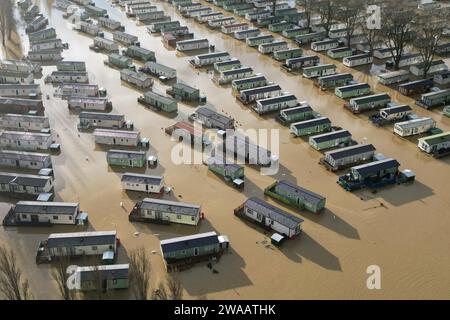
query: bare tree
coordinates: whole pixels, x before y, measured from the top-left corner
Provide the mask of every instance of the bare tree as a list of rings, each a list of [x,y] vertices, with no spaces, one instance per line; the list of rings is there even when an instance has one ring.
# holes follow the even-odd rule
[[[183,289],[178,277],[176,274],[167,274],[166,281],[170,299],[173,300],[182,300],[183,293]]]
[[[366,7],[364,0],[340,0],[335,2],[339,9],[336,15],[337,19],[345,24],[346,32],[346,36],[347,46],[350,47],[350,41],[358,27],[360,27],[364,17],[363,13]]]
[[[389,48],[394,64],[394,68],[398,71],[401,59],[405,51],[405,48],[413,41],[413,22],[416,16],[416,11],[407,0],[390,0],[382,10],[380,35],[382,35],[384,44]]]
[[[33,298],[29,289],[29,285],[28,280],[22,278],[22,273],[21,269],[17,265],[17,259],[15,253],[11,250],[7,249],[5,245],[0,245],[0,293],[8,300],[29,300]]]
[[[314,1],[314,10],[319,14],[322,25],[325,30],[327,35],[328,35],[332,25],[335,22],[337,14],[338,13],[337,8],[336,1],[334,0],[318,0]]]
[[[64,255],[59,256],[57,260],[53,271],[52,272],[52,276],[57,283],[60,294],[63,300],[75,300],[75,295],[74,291],[68,288],[67,283],[70,276],[67,272],[67,270],[70,265],[71,261],[71,257],[67,254],[62,254]]]
[[[131,290],[133,295],[135,299],[140,300],[148,300],[148,293],[150,284],[151,266],[149,258],[145,249],[142,247],[132,251],[130,254],[130,275],[129,277]]]
[[[447,26],[450,17],[448,11],[439,9],[431,9],[425,11],[417,16],[414,22],[414,27],[415,35],[413,44],[420,54],[423,61],[423,79],[427,78],[430,69],[443,36],[443,32]]]
[[[154,290],[152,297],[153,300],[169,300],[169,296],[168,295],[165,287],[163,283],[159,283],[158,288]]]

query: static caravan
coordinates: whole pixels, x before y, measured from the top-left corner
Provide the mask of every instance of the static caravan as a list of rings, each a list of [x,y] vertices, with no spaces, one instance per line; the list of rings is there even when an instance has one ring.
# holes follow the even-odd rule
[[[146,167],[146,153],[142,151],[118,150],[112,149],[107,151],[107,163],[112,166],[131,167],[135,167],[139,168]]]
[[[264,86],[268,85],[268,82],[264,75],[255,75],[254,77],[246,78],[232,81],[232,86],[233,90],[240,91]]]
[[[10,71],[18,72],[26,74],[33,73],[38,73],[42,71],[42,67],[37,63],[33,63],[28,61],[22,60],[0,60],[0,70],[1,72]]]
[[[219,12],[208,12],[210,13],[201,14],[195,17],[195,19],[201,23],[203,23],[216,19],[221,18],[224,16],[223,13]]]
[[[259,27],[264,28],[262,27],[267,27],[271,24],[277,23],[278,22],[282,22],[284,19],[284,17],[280,16],[277,17],[273,16],[267,16],[269,17],[258,18],[256,24]]]
[[[91,48],[97,50],[105,50],[108,52],[118,52],[119,48],[119,45],[113,41],[100,37],[95,37],[92,45]]]
[[[326,38],[326,32],[322,31],[317,31],[319,32],[316,32],[304,34],[299,35],[294,38],[295,42],[297,42],[300,46],[305,44],[313,42],[322,41]]]
[[[386,48],[387,47],[383,48],[379,48],[374,50],[373,52],[373,56],[378,59],[382,60],[385,59],[392,58],[392,53],[390,48]],[[395,48],[394,51],[395,53]]]
[[[5,70],[0,70],[0,83],[3,84],[30,84],[34,83],[34,77],[32,73],[26,72],[17,71]]]
[[[114,20],[109,18],[103,17],[101,17],[97,19],[98,25],[109,30],[115,31],[118,30],[124,30],[124,28],[119,21]]]
[[[153,82],[152,78],[145,74],[141,72],[137,72],[129,69],[122,69],[120,72],[120,79],[138,88],[142,89],[146,89],[150,88],[153,84]]]
[[[299,70],[305,67],[316,66],[320,63],[320,59],[318,56],[314,55],[312,56],[304,56],[295,58],[287,59],[285,63],[285,64],[281,66],[283,67],[290,71],[295,70]]]
[[[56,31],[53,27],[38,31],[28,34],[28,38],[30,42],[32,42],[44,40],[49,39],[53,39],[57,37],[56,32]]]
[[[232,70],[232,69],[241,68],[242,66],[240,60],[233,58],[225,61],[219,62],[214,63],[214,70],[219,73],[223,71]]]
[[[261,44],[258,46],[258,50],[260,53],[267,54],[274,53],[272,52],[283,50],[287,50],[288,48],[287,42],[282,40],[280,41],[275,40],[275,41],[269,43],[265,43]]]
[[[89,111],[106,111],[109,105],[110,107],[110,102],[106,98],[84,97],[70,97],[68,100],[68,107],[73,109],[77,109]]]
[[[327,53],[328,56],[333,59],[342,59],[354,55],[355,51],[353,48],[348,47],[344,47],[342,48],[337,48],[328,50]]]
[[[119,130],[99,129],[95,129],[94,132],[95,142],[98,144],[102,144],[120,146],[131,146],[135,147],[139,144],[140,140],[140,135],[139,131],[127,131]]]
[[[343,99],[349,99],[351,98],[363,96],[369,94],[371,90],[370,85],[367,83],[359,83],[361,84],[356,84],[348,85],[341,87],[337,87],[335,90],[335,94],[339,97]]]
[[[218,156],[219,157],[212,157],[207,160],[208,169],[214,173],[222,177],[226,182],[232,182],[235,187],[242,187],[244,182],[245,177],[244,172],[244,167],[235,163],[232,161],[228,161],[222,157]]]
[[[287,125],[296,122],[307,120],[313,118],[313,110],[309,104],[304,102],[303,102],[298,105],[298,106],[290,108],[280,110],[280,112],[276,119],[280,121],[282,124]]]
[[[114,31],[113,34],[113,40],[121,43],[127,45],[132,45],[139,46],[140,44],[137,36],[132,35],[121,31]]]
[[[318,52],[325,51],[339,47],[339,41],[335,39],[329,39],[325,40],[314,42],[311,43],[311,50]]]
[[[194,18],[200,15],[210,13],[212,12],[212,8],[211,8],[207,6],[201,6],[201,7],[190,9],[186,11],[183,15],[192,18]]]
[[[271,16],[271,11],[267,9],[263,9],[261,10],[255,10],[251,12],[245,14],[245,19],[251,22],[257,21],[258,19],[262,18],[266,18]]]
[[[157,11],[151,11],[147,12],[139,13],[136,14],[136,18],[137,20],[145,23],[146,21],[151,22],[159,20],[160,21],[169,21],[171,17],[165,16],[165,12],[163,10],[159,10]]]
[[[445,106],[450,103],[450,89],[444,89],[446,90],[441,90],[434,92],[427,93],[422,95],[420,100],[417,104],[427,109],[440,106]]]
[[[249,29],[249,25],[246,23],[233,23],[235,24],[231,24],[223,25],[221,28],[221,32],[227,34],[233,34],[238,31],[241,31]]]
[[[276,51],[273,52],[273,58],[278,61],[300,57],[302,54],[302,49],[298,48],[291,48],[291,49]]]
[[[122,188],[125,190],[144,192],[151,193],[155,193],[159,194],[163,192],[164,184],[164,179],[162,176],[158,176],[142,174],[128,173],[124,173],[121,178]]]
[[[48,50],[29,51],[27,56],[30,61],[48,62],[51,61],[59,61],[63,59],[62,54],[62,50],[60,49],[46,49]]]
[[[150,61],[154,61],[156,60],[155,56],[155,52],[141,47],[139,46],[130,46],[125,50],[124,50],[123,54],[131,58],[144,62]]]
[[[162,35],[165,36],[169,34],[175,36],[185,36],[190,35],[189,30],[190,29],[186,26],[178,26],[176,27],[172,27],[164,28],[161,32]]]
[[[32,169],[38,170],[46,168],[52,168],[52,163],[51,157],[49,154],[41,153],[30,152],[7,150],[0,150],[0,166],[15,168]]]
[[[440,72],[434,75],[434,82],[438,84],[443,85],[450,84],[450,70],[442,72]]]
[[[10,98],[0,97],[0,113],[8,113],[27,114],[31,112],[38,114],[44,114],[44,108],[42,100],[34,99]]]
[[[234,127],[234,119],[217,112],[209,108],[203,107],[199,107],[194,114],[194,120],[209,128],[217,128],[222,130],[233,129]]]
[[[88,112],[82,111],[79,115],[79,124],[80,128],[103,128],[120,129],[124,127],[126,122],[125,121],[125,116],[122,114],[100,113],[98,112]]]
[[[142,71],[147,73],[161,77],[164,77],[168,79],[172,79],[176,78],[177,74],[176,70],[167,66],[161,64],[153,61],[150,61],[146,63],[142,69]]]
[[[448,70],[448,66],[446,64],[443,60],[434,60],[436,61],[432,61],[431,65],[429,67],[427,74],[432,74]],[[410,67],[410,71],[413,75],[418,76],[423,76],[425,72],[425,67],[424,63],[420,63],[420,64],[413,65]]]
[[[174,97],[176,99],[178,99],[182,101],[198,101],[202,98],[200,94],[200,90],[197,88],[195,88],[180,82],[176,82],[172,87],[172,88],[167,90],[167,93]]]
[[[76,29],[81,32],[94,36],[98,36],[100,34],[100,30],[99,26],[92,23],[87,22],[83,21],[79,21],[77,26]]]
[[[7,97],[24,97],[33,98],[37,97],[42,94],[41,93],[40,86],[39,84],[0,84],[0,96]]]
[[[317,81],[317,85],[322,89],[320,90],[325,90],[330,89],[341,86],[346,86],[353,82],[353,75],[349,73],[340,73],[336,74],[319,77]]]
[[[272,23],[274,24],[269,24],[268,29],[268,30],[272,32],[279,33],[285,30],[292,28],[293,25],[290,23],[286,21],[280,21],[282,22]]]
[[[265,44],[270,43],[274,41],[274,37],[272,35],[262,34],[264,35],[259,35],[254,37],[250,37],[246,39],[246,44],[251,47],[256,47],[262,44]]]
[[[59,89],[60,94],[63,98],[80,97],[97,97],[99,94],[99,90],[98,85],[90,84],[72,84],[66,83],[68,84],[62,84]]]
[[[86,65],[84,61],[59,61],[56,67],[58,71],[77,71],[79,72],[86,71]]]
[[[245,17],[246,14],[254,11],[254,9],[253,5],[249,4],[237,4],[233,11],[234,14],[238,16]]]
[[[10,173],[0,172],[0,193],[12,193],[18,195],[22,195],[37,196],[42,193],[53,193],[54,188],[53,185],[53,178],[49,176],[33,175],[28,174]]]
[[[333,64],[322,64],[320,65],[303,68],[303,77],[308,78],[313,78],[322,77],[328,75],[334,75],[336,72],[337,67]]]
[[[402,84],[400,84],[398,88],[399,92],[403,94],[403,95],[410,96],[418,94],[420,94],[428,92],[434,85],[433,77],[429,79],[422,79]]]
[[[133,64],[133,60],[129,57],[121,55],[117,53],[112,53],[108,55],[108,58],[104,63],[109,66],[119,68],[119,69],[130,68]]]
[[[181,12],[179,13],[185,13],[189,10],[197,8],[202,7],[202,4],[200,3],[188,1],[184,2],[186,3],[180,3],[176,5],[177,10]]]
[[[234,37],[239,40],[244,40],[248,38],[259,36],[261,32],[259,28],[249,28],[251,29],[242,30],[234,32]]]
[[[352,98],[348,104],[348,108],[354,113],[358,113],[363,112],[367,110],[385,107],[391,100],[390,96],[386,93],[379,93],[381,94],[376,94],[362,97]]]
[[[323,134],[313,136],[309,138],[309,142],[310,146],[317,150],[322,150],[342,146],[347,144],[352,141],[352,136],[350,132],[346,130],[336,130],[338,131],[333,131]]]
[[[325,165],[329,170],[334,171],[353,166],[362,163],[366,161],[370,161],[373,157],[375,153],[375,147],[371,144],[359,144],[347,147],[325,152],[325,155],[321,163]]]
[[[329,37],[334,39],[343,38],[347,37],[348,31],[348,29],[346,28],[338,28],[334,29],[331,29],[329,32]]]
[[[374,63],[373,62],[373,58],[372,54],[368,53],[363,53],[365,54],[360,54],[347,57],[343,58],[343,64],[348,67],[352,67],[370,64]]]
[[[420,118],[396,123],[394,126],[394,133],[395,133],[402,137],[405,137],[414,135],[424,133],[431,129],[436,127],[436,122],[433,118],[425,117],[424,118]]]
[[[26,132],[20,131],[2,131],[0,134],[0,146],[4,148],[8,148],[20,150],[34,151],[35,150],[49,150],[50,146],[53,142],[52,135],[45,133]]]
[[[196,67],[201,67],[211,65],[217,62],[225,61],[230,60],[230,56],[228,52],[222,51],[224,52],[217,52],[199,55],[196,56],[191,60],[193,65]]]
[[[179,21],[160,21],[162,22],[157,22],[150,24],[151,25],[147,28],[151,33],[155,33],[165,31],[163,30],[171,28],[179,27],[181,26]]]
[[[327,132],[331,130],[331,121],[326,117],[320,117],[295,123],[292,123],[290,126],[291,131],[296,137],[312,135],[313,134],[318,134],[323,132]]]
[[[48,82],[55,83],[88,83],[89,81],[88,73],[84,71],[53,71],[50,75],[45,78],[45,82],[50,83]]]
[[[37,224],[45,224],[56,225],[60,224],[73,225],[77,224],[77,217],[80,212],[79,203],[59,202],[24,201],[19,201],[13,209],[13,213],[15,221],[18,225]]]
[[[126,7],[126,15],[129,17],[136,17],[137,15],[146,14],[153,12],[154,12],[158,9],[156,6],[152,5],[149,3],[144,3],[142,4],[135,4],[127,6]]]
[[[97,291],[108,292],[112,290],[123,289],[127,289],[129,284],[129,264],[116,264],[112,265],[86,266],[77,267],[74,274],[75,280],[74,290],[78,290],[83,292],[90,291]]]
[[[400,70],[398,71],[397,71],[385,73],[378,75],[378,82],[379,82],[384,85],[389,85],[398,83],[406,81],[408,81],[410,77],[410,75],[409,71],[405,70]]]
[[[250,67],[240,67],[242,68],[233,69],[225,71],[220,72],[219,76],[217,80],[219,84],[226,84],[231,82],[234,80],[246,78],[250,77],[255,74],[254,73],[252,68]]]
[[[32,33],[37,31],[43,28],[48,25],[48,20],[46,17],[42,16],[38,16],[32,21],[28,24],[27,23],[26,29],[25,29],[27,33]]]
[[[302,27],[294,26],[293,28],[289,28],[282,31],[282,35],[287,38],[290,39],[292,39],[296,37],[296,36],[303,35],[309,33],[309,31],[310,29],[306,27]]]
[[[177,101],[171,98],[157,93],[152,91],[146,91],[142,97],[138,98],[138,102],[142,103],[143,104],[165,112],[177,112],[178,108],[178,104]]]
[[[30,51],[36,51],[54,49],[63,49],[67,48],[67,44],[63,44],[61,39],[49,39],[47,40],[43,40],[30,43]]]
[[[16,114],[6,114],[0,117],[0,128],[6,129],[10,129],[32,131],[40,131],[47,128],[50,128],[49,120],[47,116],[24,115]]]
[[[450,132],[446,132],[418,139],[418,145],[419,149],[429,154],[439,155],[439,153],[448,153],[450,146]]]
[[[261,99],[256,101],[256,105],[252,108],[259,114],[263,114],[275,111],[278,111],[282,109],[293,107],[298,105],[298,100],[296,96],[292,94],[285,94],[279,96]]]
[[[217,28],[221,27],[225,25],[232,24],[236,21],[234,17],[229,16],[227,17],[226,17],[215,19],[208,21],[208,26],[212,28]]]
[[[423,62],[423,58],[421,54],[419,53],[407,53],[403,54],[400,60],[399,65],[400,68],[413,65],[416,64],[421,63]],[[386,64],[388,66],[392,66],[395,64],[394,63],[391,58],[391,60],[387,61]]]
[[[239,160],[244,160],[248,164],[263,166],[267,166],[271,164],[273,160],[279,158],[273,154],[268,150],[254,143],[250,140],[248,136],[236,135],[227,135],[225,139],[225,147],[227,155],[231,153],[235,156],[237,156]]]
[[[129,216],[129,221],[155,222],[164,223],[176,223],[195,226],[199,223],[201,211],[201,206],[196,204],[172,201],[150,198],[146,198],[141,201],[137,202]],[[161,190],[163,186],[162,177],[151,177],[149,183],[157,184],[159,179],[160,185],[155,186],[155,188]],[[140,190],[136,191],[147,191],[140,186]]]
[[[206,49],[209,47],[209,43],[208,39],[204,38],[200,39],[193,39],[189,40],[179,41],[176,44],[176,49],[181,52],[193,50]]]
[[[440,55],[446,55],[450,53],[450,42],[439,45],[436,49],[436,53]]]
[[[292,238],[300,234],[302,230],[301,227],[303,220],[295,216],[256,197],[254,197],[246,200],[239,208],[235,209],[235,215],[241,216],[252,220],[256,223],[263,226],[265,228],[269,228],[284,236]]]
[[[101,17],[105,17],[107,14],[107,10],[102,8],[97,7],[92,5],[86,5],[84,8],[86,13],[91,17],[96,18]]]
[[[391,120],[402,119],[406,117],[408,115],[412,114],[412,109],[410,106],[406,105],[401,105],[397,106],[394,106],[386,108],[380,109],[380,116],[387,120]]]
[[[261,99],[278,96],[282,94],[282,90],[280,86],[275,84],[271,85],[269,85],[240,91],[240,93],[238,97],[239,100],[246,104]]]

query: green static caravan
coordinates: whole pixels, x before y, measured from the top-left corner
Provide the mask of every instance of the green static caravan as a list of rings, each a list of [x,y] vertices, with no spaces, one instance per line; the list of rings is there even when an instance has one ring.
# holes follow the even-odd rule
[[[230,83],[234,80],[247,78],[253,76],[254,74],[253,69],[250,67],[242,67],[240,68],[234,69],[221,72],[220,72],[219,76],[217,80],[220,85]]]
[[[177,112],[178,108],[178,106],[177,101],[169,97],[164,96],[160,94],[156,93],[152,91],[146,91],[142,97],[138,98],[138,102],[139,102],[145,105],[148,105],[155,108],[155,109],[170,113],[175,112]]]
[[[313,78],[322,77],[328,75],[334,75],[336,72],[336,65],[332,64],[322,64],[320,65],[303,68],[303,77],[308,78]]]
[[[144,62],[152,61],[156,61],[155,54],[155,52],[138,46],[129,46],[128,48],[124,50],[123,54],[134,59]]]
[[[281,40],[279,41],[275,40],[275,41],[268,43],[260,44],[258,47],[258,51],[263,54],[270,54],[276,51],[285,50],[289,49],[288,48],[288,45],[286,41]]]
[[[200,3],[195,2],[195,3],[191,1],[188,1],[178,4],[175,5],[176,9],[182,13],[184,13],[191,9],[198,8],[202,6],[202,4]]]
[[[339,47],[339,41],[336,39],[325,39],[327,40],[316,41],[311,43],[311,50],[312,50],[316,52],[320,52],[325,51]]]
[[[191,86],[178,82],[173,85],[172,88],[167,90],[167,93],[174,97],[176,99],[183,101],[199,101],[200,97],[200,93],[199,89],[191,87]]]
[[[296,122],[312,119],[314,115],[314,114],[313,110],[309,104],[305,102],[301,102],[299,106],[294,107],[281,110],[280,111],[276,118],[278,121],[284,125],[287,125]]]
[[[239,68],[243,67],[239,59],[234,58],[227,61],[223,61],[214,63],[214,70],[219,73],[225,71]]]
[[[258,19],[267,17],[271,16],[271,11],[267,9],[257,9],[253,11],[248,13],[245,15],[245,19],[251,22],[258,20]]]
[[[219,158],[209,158],[207,164],[208,162],[208,169],[213,172],[219,175],[228,180],[243,179],[244,177],[244,167],[240,165],[233,163],[227,163],[225,159]]]
[[[291,8],[287,2],[283,2],[285,3],[281,3],[277,4],[278,8],[275,9],[275,14],[273,14],[277,17],[279,16],[283,17],[287,15],[291,15],[294,14],[299,13],[296,8]],[[271,7],[270,9],[272,9]]]
[[[286,181],[278,181],[265,188],[264,193],[265,194],[282,202],[288,205],[297,209],[303,210],[307,210],[314,213],[317,213],[324,209],[326,202],[326,198],[311,191],[296,185],[290,182]]]
[[[29,41],[32,42],[47,40],[54,39],[57,37],[56,32],[57,31],[53,28],[49,28],[42,30],[31,33],[28,34]]]
[[[305,67],[314,66],[318,65],[320,62],[320,58],[316,55],[312,56],[304,56],[295,58],[287,59],[283,65],[281,67],[289,71],[298,70],[299,70]]]
[[[355,51],[353,48],[345,47],[343,48],[336,48],[328,50],[327,53],[328,56],[333,59],[341,59],[354,55]]]
[[[228,11],[233,9],[233,5],[237,4],[238,2],[235,0],[225,0],[221,5],[221,7]],[[226,9],[229,8],[231,9]]]
[[[150,25],[147,29],[152,33],[156,33],[164,31],[164,29],[167,29],[181,26],[179,21],[164,21],[160,22],[156,22],[151,24]]]
[[[358,113],[363,112],[367,110],[380,108],[384,107],[392,101],[388,93],[381,93],[362,97],[354,98],[350,99],[350,103],[346,105],[353,113]]]
[[[352,134],[348,131],[343,129],[343,130],[332,131],[327,133],[322,134],[313,136],[309,138],[309,142],[310,146],[319,151],[326,149],[343,146],[349,144],[352,140]]]
[[[309,33],[296,36],[294,39],[299,45],[301,45],[313,42],[321,41],[325,39],[326,37],[326,32],[324,31],[319,31],[317,32]]]
[[[130,167],[134,167],[141,168],[146,166],[146,153],[142,151],[136,151],[124,150],[112,149],[107,151],[107,155],[106,156],[108,164],[112,166]]]
[[[305,13],[303,12],[295,12],[291,13],[287,13],[283,15],[283,16],[286,21],[296,25],[298,25],[301,20],[304,20],[305,16]]]
[[[76,71],[81,72],[86,71],[86,65],[84,61],[61,61],[57,63],[57,71]]]
[[[367,83],[360,83],[362,84],[345,85],[347,86],[337,87],[335,90],[335,95],[343,99],[348,99],[356,97],[364,96],[365,95],[370,94],[371,89],[369,84]]]
[[[371,161],[375,153],[375,147],[371,144],[359,144],[347,147],[325,152],[325,157],[319,162],[322,164],[329,170],[336,171],[356,165],[367,161]]]
[[[119,68],[121,69],[128,68],[133,65],[133,60],[130,58],[116,53],[112,53],[108,55],[108,58],[105,62],[106,65],[113,67]]]
[[[327,132],[331,130],[331,121],[326,117],[320,117],[295,123],[292,123],[290,126],[291,131],[296,137],[312,135],[313,134],[318,134],[323,132]]]
[[[303,51],[299,48],[289,48],[291,49],[275,51],[273,53],[273,58],[278,61],[287,60],[285,59],[290,59],[302,56]]]
[[[320,87],[321,90],[325,90],[334,88],[338,86],[344,86],[348,85],[353,82],[353,75],[349,73],[339,73],[337,74],[320,77],[318,78],[317,83],[316,85]]]
[[[291,29],[293,25],[291,23],[284,21],[280,22],[279,22],[271,24],[268,26],[268,30],[272,32],[279,33],[283,31],[284,30]]]
[[[267,81],[266,77],[260,74],[258,74],[253,77],[235,80],[232,81],[232,86],[233,90],[235,90],[239,92],[243,90],[251,89],[268,85],[268,81]]]
[[[282,16],[274,17],[276,16],[270,16],[266,17],[258,18],[256,23],[258,27],[267,27],[271,24],[281,22],[284,20]]]
[[[230,1],[228,0],[213,0],[213,2],[212,0],[213,4],[219,7],[223,7],[224,3]],[[191,1],[193,0],[189,0],[189,2]]]
[[[382,160],[376,161],[370,163],[352,167],[350,173],[354,181],[362,181],[366,179],[374,179],[398,173],[399,168],[400,164],[394,159],[390,158],[387,158]]]
[[[254,9],[252,5],[247,3],[245,7],[243,3],[240,7],[235,7],[233,11],[233,13],[239,16],[243,17],[248,13],[250,13],[254,11]]]
[[[178,5],[184,4],[187,3],[192,3],[192,0],[172,0],[168,2],[171,3],[173,6],[178,7]]]
[[[224,5],[223,7],[225,10],[234,12],[234,10],[238,9],[246,9],[253,8],[253,5],[248,3],[236,2],[230,2],[228,3],[224,3]]]
[[[446,155],[450,149],[450,132],[445,132],[443,133],[437,134],[422,138],[418,138],[418,145],[419,149],[429,154],[439,155],[439,153],[443,153],[443,151],[446,151]]]
[[[427,93],[422,95],[420,100],[417,103],[418,105],[427,109],[428,109],[441,106],[445,106],[450,103],[450,89],[444,89],[446,90],[441,90],[434,92]]]
[[[282,35],[287,38],[292,39],[296,37],[297,36],[309,33],[309,28],[305,27],[301,28],[302,27],[296,27],[292,28],[286,29],[282,31]]]
[[[272,35],[264,34],[265,35],[261,35],[254,37],[250,37],[246,39],[246,44],[251,47],[257,47],[262,44],[270,43],[274,41],[274,37]]]
[[[239,40],[246,40],[244,39],[255,37],[260,35],[260,29],[256,28],[251,28],[249,29],[237,31],[234,33],[234,37]]]
[[[111,290],[127,289],[129,284],[128,277],[129,279],[129,264],[114,264],[112,265],[87,266],[77,267],[75,271],[75,289],[83,292],[90,291],[102,291],[107,292]]]
[[[91,17],[103,17],[107,15],[107,10],[105,9],[90,5],[88,5],[84,7],[85,12]]]

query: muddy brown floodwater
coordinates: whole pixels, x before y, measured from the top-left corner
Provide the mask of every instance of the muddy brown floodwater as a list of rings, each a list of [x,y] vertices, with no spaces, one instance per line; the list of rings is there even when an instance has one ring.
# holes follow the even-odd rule
[[[217,109],[235,118],[244,129],[255,128],[280,129],[280,171],[275,177],[263,176],[252,167],[246,167],[246,185],[243,193],[231,188],[201,165],[174,165],[169,157],[175,144],[162,130],[176,121],[139,106],[136,101],[140,93],[120,83],[119,71],[102,65],[107,56],[88,50],[93,38],[73,31],[60,12],[47,4],[40,6],[64,42],[69,42],[71,48],[64,53],[65,60],[86,60],[91,83],[107,88],[113,104],[113,112],[125,114],[151,143],[151,150],[158,153],[161,164],[155,169],[147,169],[146,173],[163,174],[168,185],[174,187],[174,196],[182,201],[201,204],[206,217],[197,227],[147,225],[128,222],[128,213],[137,198],[122,191],[120,181],[121,171],[107,166],[105,150],[95,145],[92,134],[77,132],[77,115],[69,112],[65,101],[52,97],[45,101],[46,112],[62,146],[61,154],[53,157],[57,200],[80,202],[81,208],[89,213],[92,228],[96,230],[116,229],[126,251],[141,246],[157,252],[151,255],[153,284],[164,278],[165,272],[159,250],[159,239],[213,230],[229,236],[232,249],[214,266],[220,273],[214,274],[203,263],[179,274],[187,297],[205,296],[209,299],[315,299],[450,298],[450,201],[449,192],[450,172],[450,159],[433,159],[420,152],[414,142],[401,139],[392,133],[392,126],[378,128],[369,123],[364,115],[355,116],[342,108],[343,101],[330,92],[320,92],[309,80],[281,71],[279,63],[240,42],[189,19],[182,18],[169,4],[155,1],[169,15],[187,25],[197,37],[207,37],[217,50],[225,50],[299,98],[308,101],[314,109],[332,120],[333,124],[348,129],[357,141],[372,143],[380,153],[398,159],[403,169],[408,168],[416,172],[417,180],[414,184],[385,188],[374,194],[368,191],[348,193],[336,184],[337,176],[318,164],[321,154],[309,147],[308,142],[290,137],[288,128],[282,127],[271,117],[262,118],[236,102],[229,87],[220,87],[211,81],[212,75],[202,70],[196,70],[188,62],[189,57],[164,47],[159,36],[147,34],[145,26],[137,26],[135,21],[127,19],[123,11],[104,0],[96,0],[96,5],[107,9],[111,18],[119,20],[125,25],[127,32],[138,35],[142,46],[154,50],[158,61],[177,69],[179,79],[199,87]],[[263,190],[274,179],[288,179],[327,197],[327,210],[318,216],[305,212],[293,212],[305,220],[302,235],[278,248],[265,247],[267,236],[259,229],[233,216],[233,209],[250,196],[264,197]],[[36,297],[58,299],[58,292],[48,265],[35,266],[34,257],[38,242],[52,232],[68,231],[74,229],[54,227],[50,229],[11,228],[0,230],[0,237],[16,251]],[[410,104],[417,114],[431,116],[444,131],[450,130],[450,119],[442,116],[442,109],[427,111],[415,106],[413,100],[378,84],[374,77],[359,69],[348,69],[339,64],[339,70],[352,71],[357,81],[368,81],[376,92],[388,91],[396,102]],[[378,265],[381,269],[381,290],[368,290],[366,286],[368,265]],[[193,107],[180,104],[180,119],[194,111]],[[55,89],[41,81],[44,95],[51,95]],[[167,87],[155,80],[155,91],[164,92]],[[55,67],[44,67],[44,75],[52,71]],[[324,62],[332,61],[322,55]]]

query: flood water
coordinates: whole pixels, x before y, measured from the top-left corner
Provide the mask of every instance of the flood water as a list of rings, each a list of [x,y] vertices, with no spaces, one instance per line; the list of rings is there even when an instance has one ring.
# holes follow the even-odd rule
[[[147,169],[145,173],[164,175],[166,184],[174,188],[174,197],[181,201],[201,204],[205,217],[198,227],[146,225],[128,222],[128,214],[138,196],[122,191],[120,180],[122,169],[107,167],[105,149],[95,145],[92,133],[79,133],[76,127],[78,116],[69,112],[66,102],[52,96],[55,88],[40,81],[44,99],[49,94],[51,99],[44,101],[52,129],[62,147],[62,153],[54,157],[56,200],[80,202],[81,208],[89,214],[91,226],[96,230],[116,229],[125,253],[140,246],[157,253],[151,254],[153,284],[164,278],[165,271],[159,251],[159,239],[214,230],[230,238],[231,250],[213,267],[220,272],[216,275],[202,263],[180,274],[186,298],[205,297],[209,299],[336,299],[449,298],[450,236],[449,158],[435,159],[420,152],[415,142],[402,139],[392,133],[392,126],[377,128],[367,120],[367,115],[353,115],[342,107],[343,101],[330,92],[322,92],[309,80],[284,72],[276,61],[241,42],[189,19],[184,19],[168,3],[153,1],[173,18],[188,26],[197,38],[207,37],[218,51],[226,51],[289,92],[310,103],[314,110],[331,119],[334,125],[348,129],[358,142],[372,143],[380,153],[399,160],[402,169],[412,169],[418,177],[414,184],[385,188],[374,194],[368,191],[348,193],[336,184],[337,175],[326,170],[318,162],[322,154],[314,150],[304,140],[292,138],[288,128],[280,126],[271,116],[260,117],[248,108],[239,104],[228,87],[220,87],[212,81],[212,74],[192,67],[188,62],[189,56],[164,47],[160,36],[147,33],[145,26],[137,26],[119,7],[115,7],[105,0],[95,0],[97,5],[107,9],[111,18],[121,21],[127,32],[138,36],[142,47],[155,51],[158,62],[177,69],[178,79],[198,87],[218,110],[235,118],[241,128],[275,128],[280,130],[280,172],[274,176],[261,176],[259,170],[246,166],[246,188],[241,192],[231,188],[201,165],[174,165],[171,160],[171,150],[176,144],[162,130],[176,121],[147,109],[136,102],[141,93],[121,83],[119,71],[103,65],[106,55],[88,50],[93,38],[74,31],[61,12],[51,6],[51,1],[41,0],[41,9],[64,42],[70,43],[70,49],[63,52],[65,60],[85,60],[91,82],[107,89],[113,104],[113,112],[124,114],[151,143],[150,153],[157,153],[161,161],[157,169]],[[248,197],[253,196],[264,198],[263,191],[275,179],[290,180],[327,198],[326,210],[318,216],[305,212],[294,212],[287,207],[282,208],[304,219],[302,235],[278,248],[267,246],[270,235],[234,216],[232,211]],[[9,228],[0,230],[0,238],[16,251],[36,298],[60,298],[48,265],[35,266],[34,259],[38,241],[46,238],[49,233],[74,230],[68,227],[44,228]],[[442,109],[428,111],[414,105],[414,100],[381,85],[364,69],[349,69],[321,54],[324,63],[337,63],[339,71],[351,72],[357,81],[369,83],[375,92],[389,92],[394,101],[411,105],[417,114],[435,118],[438,128],[450,131],[450,119],[442,116]],[[366,268],[377,264],[381,269],[381,290],[368,290],[366,286]],[[193,112],[196,108],[180,103],[178,120]],[[155,80],[154,90],[163,94],[168,87]],[[55,67],[44,67],[44,75],[50,73]],[[28,40],[23,40],[26,53]]]

